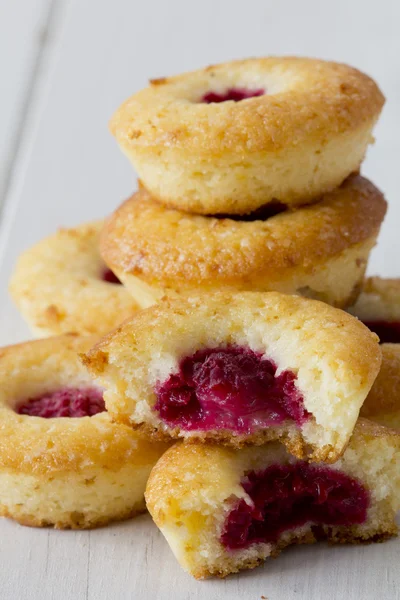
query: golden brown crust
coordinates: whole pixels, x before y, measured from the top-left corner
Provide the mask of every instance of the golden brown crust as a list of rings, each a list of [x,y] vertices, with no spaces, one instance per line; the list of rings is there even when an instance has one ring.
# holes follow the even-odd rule
[[[72,228],[62,229],[41,241],[20,256],[10,283],[10,292],[15,302],[35,334],[39,336],[57,335],[73,331],[83,335],[100,334],[114,327],[137,310],[138,306],[123,286],[102,281],[102,273],[106,268],[99,254],[98,242],[103,220]]]
[[[327,195],[316,205],[282,213],[263,221],[248,222],[190,215],[176,210],[167,210],[157,203],[142,189],[125,202],[106,223],[101,238],[101,254],[108,265],[118,273],[129,273],[149,284],[157,284],[177,290],[193,287],[209,287],[232,286],[238,289],[264,289],[278,278],[293,276],[297,270],[312,272],[318,269],[324,262],[351,247],[377,235],[386,211],[386,203],[382,195],[372,183],[359,176],[352,176],[338,189]]]
[[[112,119],[111,130],[149,192],[166,205],[197,214],[246,214],[277,200],[288,206],[298,206],[318,201],[320,195],[335,189],[353,172],[358,171],[372,138],[372,130],[385,100],[375,83],[365,75],[347,66],[317,60],[286,57],[253,59],[231,62],[175,77],[158,80],[126,101]],[[224,92],[233,88],[264,91],[264,95],[248,98],[238,102],[230,101],[205,103],[201,100],[208,91]]]
[[[194,473],[196,487],[220,485],[224,488],[231,480],[232,474],[228,466],[236,456],[238,460],[246,454],[261,453],[270,447],[266,444],[263,448],[236,449],[210,444],[195,443],[189,444],[178,442],[166,451],[153,468],[146,490],[146,499],[147,503],[158,510],[162,498],[168,491],[177,492],[182,481],[179,474],[184,471]],[[350,442],[350,446],[355,447],[363,446],[377,440],[385,440],[390,445],[400,450],[400,432],[381,425],[366,418],[359,418],[354,429],[353,437]],[[160,526],[164,525],[162,510],[157,516],[156,522]],[[202,468],[207,463],[207,470]],[[277,445],[273,444],[270,449]]]
[[[335,462],[338,457],[338,453],[334,446],[330,444],[319,447],[311,447],[302,436],[300,431],[289,425],[279,427],[275,427],[245,435],[234,435],[229,431],[196,432],[189,437],[185,438],[185,443],[194,444],[220,444],[235,449],[239,449],[249,446],[259,446],[271,441],[279,440],[288,450],[294,456],[299,459],[330,463]],[[145,423],[139,424],[132,423],[129,418],[119,413],[115,413],[111,415],[117,422],[129,425],[136,431],[140,432],[146,439],[167,443],[173,439],[178,441],[182,439],[182,434],[178,428],[174,429],[169,428],[167,432]]]
[[[296,533],[288,536],[285,540],[278,542],[271,553],[270,558],[276,559],[287,548],[293,545],[315,544],[322,539],[333,545],[340,544],[350,544],[355,545],[386,542],[385,541],[398,534],[398,528],[396,524],[392,522],[383,528],[378,528],[375,533],[370,533],[364,537],[359,535],[357,532],[353,533],[351,529],[344,531],[342,530],[338,531],[331,528],[326,528],[322,535],[314,535],[313,531],[308,531],[303,534]],[[225,568],[209,569],[199,569],[191,573],[196,579],[203,579],[211,577],[225,578],[230,575],[242,571],[256,568],[265,562],[265,558],[250,558],[241,561],[240,566],[232,563],[228,560]]]
[[[243,570],[251,570],[261,565],[265,562],[265,558],[255,558],[251,557],[241,561],[240,566],[231,561],[227,560],[227,564],[223,567],[218,567],[215,569],[204,569],[206,568],[197,569],[190,574],[196,579],[205,579],[211,577],[217,577],[222,579],[232,574],[238,573]],[[311,531],[303,534],[293,534],[283,541],[278,542],[271,553],[270,558],[277,558],[284,550],[292,545],[314,544],[317,540]]]
[[[129,519],[146,512],[146,508],[144,499],[134,508],[129,508],[117,514],[111,516],[101,516],[93,518],[89,518],[82,512],[73,512],[66,515],[64,519],[54,522],[50,519],[41,518],[36,515],[28,515],[17,513],[13,509],[11,511],[0,505],[0,517],[10,518],[17,522],[21,525],[29,527],[41,528],[46,527],[54,527],[54,529],[69,530],[92,529],[101,527],[109,524],[113,522],[121,521]]]
[[[313,139],[328,140],[331,136],[356,129],[367,121],[376,119],[384,103],[384,97],[375,83],[368,76],[349,66],[320,60],[294,57],[271,57],[237,61],[218,65],[194,72],[158,80],[126,101],[113,117],[110,126],[112,132],[122,145],[143,147],[154,146],[166,146],[204,154],[211,155],[234,149],[238,155],[264,151],[278,152],[283,149],[299,146]],[[210,89],[215,89],[216,81],[246,76],[249,72],[257,74],[259,82],[264,77],[273,84],[269,93],[246,102],[228,102],[210,105],[199,103],[201,96]]]
[[[195,296],[182,298],[163,298],[160,303],[138,313],[118,327],[104,336],[88,351],[81,358],[94,376],[101,375],[108,367],[111,359],[123,352],[125,346],[139,352],[143,334],[148,337],[148,346],[155,349],[167,334],[167,324],[172,331],[176,325],[184,336],[188,334],[183,328],[184,321],[197,323],[200,319],[209,320],[211,328],[211,320],[217,316],[222,307],[227,319],[247,309],[259,318],[261,313],[263,322],[272,325],[276,318],[289,319],[293,322],[287,324],[292,330],[309,327],[314,330],[315,340],[311,345],[317,351],[330,350],[338,354],[338,360],[351,363],[355,369],[361,369],[360,378],[368,377],[372,368],[379,366],[381,359],[377,336],[355,318],[345,312],[315,300],[273,292],[260,293],[254,292],[216,292],[211,296],[200,293]],[[346,343],[338,331],[346,331]],[[320,336],[319,326],[324,328],[324,334]],[[320,347],[324,340],[324,348]]]
[[[90,379],[85,374],[79,363],[78,353],[89,349],[97,339],[92,337],[82,338],[72,334],[63,336],[19,344],[0,349],[0,379],[2,391],[0,397],[0,467],[14,470],[20,473],[40,475],[60,473],[70,471],[78,471],[84,467],[99,466],[104,469],[117,470],[125,460],[140,467],[157,458],[160,449],[141,437],[132,436],[132,429],[126,426],[114,424],[107,413],[100,413],[94,417],[49,419],[19,415],[12,410],[8,402],[14,403],[24,397],[25,378],[29,381],[30,370],[43,368],[43,391],[48,391],[46,387],[45,370],[52,368],[66,370],[68,363],[77,363],[68,373],[72,378],[74,373],[80,382],[86,380],[86,385],[90,384]],[[7,389],[22,393],[19,398],[14,396],[8,397]],[[21,385],[12,386],[18,378]]]
[[[94,466],[110,470],[118,470],[124,461],[139,468],[156,459],[159,455],[160,448],[166,448],[165,439],[163,445],[153,443],[146,439],[132,437],[132,428],[119,424],[112,423],[108,415],[99,414],[98,418],[89,417],[81,418],[82,424],[72,426],[64,420],[47,426],[35,423],[29,424],[23,415],[4,418],[3,409],[1,411],[4,422],[0,426],[1,437],[0,450],[0,468],[7,468],[24,474],[44,475],[77,471],[83,467]],[[39,446],[41,453],[36,454]]]

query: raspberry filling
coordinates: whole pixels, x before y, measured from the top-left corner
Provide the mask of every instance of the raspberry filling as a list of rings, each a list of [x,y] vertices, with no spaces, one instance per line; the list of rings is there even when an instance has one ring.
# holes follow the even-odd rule
[[[157,384],[155,391],[157,400],[154,408],[165,423],[172,427],[178,426],[185,430],[205,430],[226,429],[241,433],[250,433],[258,429],[279,424],[287,420],[293,421],[300,426],[311,416],[304,407],[302,397],[296,386],[296,375],[288,370],[276,375],[277,367],[272,361],[262,357],[262,353],[256,353],[247,348],[236,347],[201,350],[181,361],[178,373],[172,374],[165,382]]]
[[[121,282],[111,269],[105,269],[102,274],[102,280],[113,284],[121,284]]]
[[[316,526],[349,526],[362,523],[366,520],[369,503],[369,494],[359,481],[335,470],[302,462],[289,465],[273,465],[261,472],[252,471],[240,482],[252,501],[251,506],[241,499],[227,516],[221,538],[222,544],[229,549],[245,548],[255,543],[275,543],[283,532],[310,523]]]
[[[372,331],[378,335],[380,339],[380,343],[400,343],[400,322],[392,322],[378,321],[374,322],[370,321],[364,321],[364,324]]]
[[[202,97],[201,102],[209,104],[212,103],[219,103],[227,101],[232,101],[236,102],[247,99],[264,95],[266,92],[262,89],[257,89],[251,90],[244,88],[228,88],[225,92],[221,93],[215,92],[208,92]]]
[[[79,417],[92,416],[98,413],[105,411],[105,405],[102,390],[92,387],[80,388],[66,387],[55,391],[47,393],[37,397],[29,399],[18,406],[16,412],[19,414],[42,417],[43,418],[68,417]]]

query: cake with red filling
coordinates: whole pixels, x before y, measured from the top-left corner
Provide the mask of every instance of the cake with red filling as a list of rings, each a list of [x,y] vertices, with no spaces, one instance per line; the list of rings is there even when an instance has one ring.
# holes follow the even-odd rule
[[[277,556],[287,545],[311,543],[323,538],[335,543],[359,543],[385,540],[397,532],[395,516],[400,506],[400,435],[396,432],[360,418],[344,455],[335,464],[311,463],[296,459],[287,452],[283,446],[276,442],[257,447],[234,450],[211,445],[178,443],[163,456],[152,471],[146,491],[146,502],[153,519],[164,535],[181,566],[197,579],[215,575],[222,577],[240,570],[253,568],[271,556]]]
[[[358,320],[344,312],[314,300],[272,292],[263,294],[248,292],[239,294],[223,293],[168,300],[141,312],[99,342],[83,359],[105,390],[104,396],[107,408],[115,420],[126,423],[157,439],[182,438],[189,440],[212,440],[236,447],[279,439],[298,457],[333,462],[342,454],[353,430],[361,406],[379,370],[381,353],[377,338]]]
[[[145,510],[144,491],[151,469],[168,446],[160,443],[151,443],[126,425],[113,423],[105,408],[102,389],[93,383],[77,354],[88,350],[94,342],[94,338],[70,334],[22,344],[0,349],[0,515],[11,518],[24,525],[79,529],[95,527],[116,520],[125,519]]]
[[[102,390],[96,387],[85,386],[77,387],[65,386],[50,392],[46,392],[36,397],[30,398],[17,405],[16,412],[21,414],[46,418],[66,417],[73,418],[92,416],[98,413],[105,411],[105,405]]]

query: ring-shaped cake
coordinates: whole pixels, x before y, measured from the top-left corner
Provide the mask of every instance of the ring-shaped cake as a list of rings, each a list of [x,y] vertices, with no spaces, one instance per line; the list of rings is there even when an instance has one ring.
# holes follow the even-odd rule
[[[273,216],[256,214],[254,218],[241,220],[191,215],[174,209],[166,209],[154,200],[142,189],[125,202],[107,221],[101,236],[100,250],[104,260],[124,284],[139,305],[146,307],[158,301],[164,294],[208,292],[223,290],[277,291],[308,296],[342,308],[355,302],[361,287],[370,252],[376,241],[386,210],[386,202],[377,188],[362,176],[352,176],[339,188],[323,197],[318,204],[282,212]]]
[[[79,529],[96,527],[115,520],[125,519],[145,510],[144,491],[150,471],[167,446],[159,443],[151,443],[125,425],[113,423],[105,409],[102,390],[94,384],[77,355],[89,349],[94,342],[94,337],[81,338],[67,334],[63,336],[29,342],[0,349],[0,515],[11,518],[24,525]]]
[[[201,214],[246,214],[275,201],[294,206],[317,201],[320,195],[338,187],[350,173],[358,171],[369,143],[373,141],[372,130],[384,103],[384,98],[374,81],[366,75],[346,65],[312,59],[288,57],[270,57],[229,62],[178,76],[153,80],[149,87],[135,94],[122,105],[112,118],[111,129],[121,148],[131,161],[144,185],[154,197],[171,207]]]
[[[139,307],[114,274],[106,267],[99,253],[99,237],[104,222],[101,221],[61,230],[41,241],[20,256],[10,283],[10,292],[18,308],[28,323],[33,334],[38,337],[74,332],[84,335],[105,333],[133,314]]]

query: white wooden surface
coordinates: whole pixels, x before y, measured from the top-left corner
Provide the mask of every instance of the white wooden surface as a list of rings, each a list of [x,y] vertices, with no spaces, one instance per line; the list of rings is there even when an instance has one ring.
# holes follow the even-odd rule
[[[389,99],[376,132],[377,141],[363,169],[386,193],[391,204],[378,249],[374,252],[369,271],[387,275],[399,275],[400,213],[397,188],[400,154],[400,39],[399,32],[400,6],[398,0],[338,0],[329,3],[318,0],[204,0],[194,3],[183,0],[156,1],[106,0],[2,0],[0,7],[0,59],[2,91],[0,95],[0,193],[4,201],[0,221],[0,340],[3,344],[25,339],[29,333],[7,297],[7,280],[19,252],[60,225],[68,225],[95,218],[111,211],[133,189],[135,177],[107,130],[107,120],[120,101],[145,84],[148,79],[235,57],[272,54],[302,54],[342,60],[364,69],[377,79]],[[400,598],[399,540],[369,547],[329,548],[325,545],[291,550],[257,570],[221,581],[196,582],[181,571],[148,515],[123,524],[91,532],[62,532],[26,529],[6,520],[0,521],[0,600],[67,600],[140,599],[209,600],[259,599],[264,596],[271,600],[367,600]]]
[[[31,94],[36,82],[41,51],[44,45],[46,26],[50,4],[48,0],[32,0],[30,4],[25,4],[26,12],[26,19],[20,19],[24,3],[17,1],[6,6],[6,2],[0,5],[0,71],[3,75],[1,101],[0,174],[0,195],[4,196],[9,179],[9,175],[18,150],[18,141],[26,123],[26,116]]]

